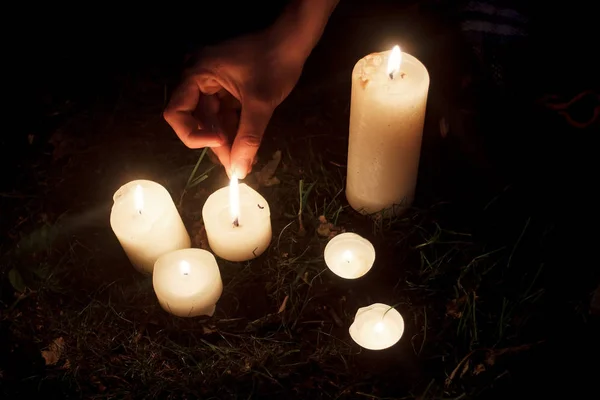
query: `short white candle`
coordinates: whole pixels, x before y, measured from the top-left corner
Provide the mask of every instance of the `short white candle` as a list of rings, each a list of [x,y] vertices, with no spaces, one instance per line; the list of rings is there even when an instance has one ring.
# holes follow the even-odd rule
[[[353,69],[350,116],[346,195],[349,204],[356,210],[365,214],[371,214],[385,210],[386,216],[401,213],[412,204],[416,185],[429,84],[429,75],[425,66],[416,58],[406,53],[402,53],[397,45],[393,50],[369,55],[358,61]]]
[[[160,257],[155,263],[153,277],[153,287],[161,307],[166,311],[180,317],[213,316],[217,302],[222,294],[223,288],[220,272],[215,258],[209,251],[193,248],[172,251]]]
[[[171,251],[190,247],[191,243],[190,238],[176,207],[168,191],[158,183],[147,180],[135,180],[124,185],[116,191],[113,197],[114,203],[111,210],[110,223],[114,232],[130,261],[137,270],[144,273],[152,273],[155,261],[162,255]]]
[[[375,303],[367,307],[359,308],[355,316],[355,319],[349,330],[350,335],[355,342],[364,348],[371,350],[380,350],[388,348],[392,346],[398,342],[402,336],[404,331],[404,321],[400,313],[395,309],[387,305],[379,303]]]
[[[366,274],[372,268],[375,258],[375,250],[372,244],[366,239],[355,233],[348,232],[337,235],[330,240],[324,250],[324,260],[329,269],[337,275],[346,279],[354,279],[359,278]]]
[[[239,184],[235,175],[231,180],[230,185],[220,189],[209,196],[203,208],[202,213],[209,246],[216,255],[226,260],[236,262],[246,261],[260,256],[269,246],[272,238],[272,233],[269,204],[259,193],[245,184]]]

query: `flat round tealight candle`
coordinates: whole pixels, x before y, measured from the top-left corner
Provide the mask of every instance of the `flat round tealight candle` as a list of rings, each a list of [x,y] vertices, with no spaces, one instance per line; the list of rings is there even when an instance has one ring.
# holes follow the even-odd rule
[[[324,260],[329,269],[337,275],[346,279],[356,279],[362,277],[372,268],[375,258],[375,250],[372,244],[366,239],[355,233],[346,232],[335,236],[328,243],[324,251]]]
[[[124,185],[116,191],[113,197],[114,203],[111,210],[110,223],[114,232],[130,261],[138,271],[151,274],[156,260],[162,255],[171,251],[191,247],[190,238],[177,209],[168,191],[158,183],[147,180],[135,180]]]
[[[178,317],[213,316],[217,302],[222,294],[223,288],[219,267],[214,256],[206,250],[191,248],[173,251],[162,256],[155,262],[153,277],[153,287],[161,307],[166,311]]]
[[[246,261],[260,256],[269,246],[272,238],[272,233],[269,204],[259,193],[245,184],[238,184],[236,179],[228,186],[220,189],[209,196],[202,210],[202,214],[209,245],[214,254],[225,260],[236,262]]]
[[[395,309],[387,305],[380,303],[376,303],[367,307],[359,308],[355,316],[355,319],[349,330],[350,335],[354,341],[362,347],[371,350],[380,350],[388,348],[392,346],[398,342],[402,336],[404,331],[404,321],[400,313]]]

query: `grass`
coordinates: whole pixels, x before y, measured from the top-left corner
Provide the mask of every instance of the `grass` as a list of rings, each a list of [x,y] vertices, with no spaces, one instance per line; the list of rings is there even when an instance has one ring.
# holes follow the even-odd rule
[[[214,317],[189,319],[173,317],[160,308],[153,293],[151,279],[137,274],[128,262],[106,221],[111,189],[129,175],[106,172],[96,178],[76,170],[69,176],[61,166],[52,173],[40,171],[45,192],[15,206],[15,213],[27,216],[16,221],[9,233],[13,241],[2,248],[0,389],[6,398],[44,394],[44,398],[129,399],[154,398],[251,399],[461,399],[507,395],[512,384],[532,378],[529,354],[540,351],[558,336],[542,316],[582,310],[586,294],[568,298],[557,308],[553,269],[557,268],[550,249],[556,246],[557,228],[528,207],[513,208],[506,199],[515,189],[506,187],[490,204],[466,210],[452,203],[426,199],[400,218],[361,217],[346,204],[344,190],[345,169],[327,150],[338,145],[327,126],[320,126],[316,135],[289,134],[285,140],[263,146],[264,160],[276,149],[284,156],[275,174],[281,183],[259,189],[271,205],[273,238],[270,248],[258,259],[244,263],[219,262],[225,288]],[[145,159],[126,152],[122,164],[135,160],[139,168],[160,163],[161,173],[146,173],[161,178],[175,199],[196,246],[203,246],[201,207],[208,194],[227,183],[222,170],[211,165],[204,151],[156,152],[157,144]],[[392,305],[403,315],[407,327],[398,345],[378,353],[361,349],[347,334],[357,309],[375,302]],[[348,281],[335,276],[324,266],[323,251],[331,234],[352,230],[371,240],[378,255],[373,269],[360,280]],[[77,186],[81,196],[52,210],[52,175]],[[100,186],[107,201],[98,206],[98,192],[82,190],[84,180]],[[134,148],[153,147],[147,139],[139,139]],[[581,314],[570,317],[570,321],[584,320]]]
[[[277,174],[283,183],[263,190],[272,207],[274,238],[267,255],[251,262],[237,264],[220,260],[225,289],[215,318],[189,320],[172,317],[160,309],[154,297],[150,280],[129,271],[125,258],[119,256],[121,275],[109,282],[91,271],[94,253],[74,237],[62,249],[54,248],[51,222],[26,237],[7,257],[11,266],[9,277],[18,295],[12,304],[5,303],[2,320],[10,323],[11,343],[25,342],[42,350],[57,338],[65,339],[56,364],[44,368],[41,354],[11,355],[24,371],[2,367],[8,393],[26,393],[34,387],[64,390],[72,395],[85,392],[87,398],[250,398],[254,396],[290,398],[341,398],[351,395],[366,398],[414,398],[425,399],[464,398],[482,391],[506,373],[491,359],[526,350],[544,339],[524,344],[517,340],[527,321],[514,322],[527,316],[545,294],[537,279],[543,272],[543,263],[520,281],[506,280],[506,271],[519,264],[517,247],[524,246],[527,223],[512,246],[490,248],[471,233],[446,229],[436,216],[436,206],[426,210],[414,210],[398,220],[359,217],[343,201],[343,170],[328,167],[318,155],[307,154],[301,159],[289,152]],[[387,373],[373,373],[360,362],[365,353],[346,334],[357,308],[382,298],[400,310],[407,322],[407,331],[392,355],[405,357],[406,368],[420,369],[429,364],[435,364],[411,386],[408,382],[385,382]],[[321,255],[328,239],[315,233],[322,215],[337,228],[360,231],[377,245],[378,257],[375,269],[379,274],[362,282],[343,282],[328,272]],[[190,189],[198,170],[212,170],[202,151],[181,197]],[[391,383],[406,391],[405,396],[380,397]],[[379,364],[387,366],[394,360],[370,354]],[[20,259],[35,255],[39,264],[19,263]],[[499,290],[499,282],[511,290]],[[198,175],[204,180],[210,172]]]

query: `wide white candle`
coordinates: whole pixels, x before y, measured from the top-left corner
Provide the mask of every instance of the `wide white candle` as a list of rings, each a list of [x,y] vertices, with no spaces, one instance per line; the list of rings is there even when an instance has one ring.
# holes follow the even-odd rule
[[[416,185],[429,84],[429,75],[427,69],[419,60],[407,53],[402,53],[397,45],[393,50],[369,55],[358,61],[353,69],[352,80],[346,196],[349,203],[355,210],[367,214],[383,211],[385,216],[401,213],[412,204]]]
[[[239,184],[237,178],[233,176],[229,186],[220,189],[209,196],[203,208],[202,213],[209,246],[216,255],[226,260],[235,262],[246,261],[260,256],[268,247],[271,241],[272,233],[269,204],[259,193],[245,184]]]
[[[400,313],[395,309],[387,305],[379,303],[375,303],[367,307],[359,308],[355,316],[355,319],[349,330],[350,335],[355,342],[366,349],[373,350],[381,350],[391,347],[399,341],[404,331],[404,321]]]
[[[210,316],[214,314],[217,302],[222,294],[223,288],[220,272],[215,258],[209,251],[193,248],[174,251],[161,256],[155,263],[153,277],[153,287],[161,307],[171,314],[182,317],[192,317],[204,315]]]
[[[337,275],[346,279],[354,279],[359,278],[366,274],[371,268],[375,259],[375,250],[372,244],[366,239],[355,233],[348,232],[337,235],[330,240],[324,250],[324,260],[329,269]]]
[[[158,183],[147,180],[135,180],[124,185],[116,191],[113,197],[114,203],[111,210],[110,223],[113,230],[130,261],[137,270],[144,273],[152,273],[155,261],[162,255],[171,251],[190,247],[191,243],[190,238],[176,207],[168,191]]]

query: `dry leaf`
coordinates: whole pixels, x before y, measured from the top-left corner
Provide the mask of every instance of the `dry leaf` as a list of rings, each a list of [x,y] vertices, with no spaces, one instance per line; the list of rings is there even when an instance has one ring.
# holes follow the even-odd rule
[[[473,375],[478,375],[486,370],[485,366],[482,364],[478,364],[475,368],[473,372]]]
[[[280,180],[276,177],[274,175],[281,161],[282,154],[280,150],[277,150],[273,155],[271,160],[261,169],[261,171],[255,173],[256,180],[259,186],[268,187],[276,185],[280,183]]]
[[[451,301],[446,305],[446,315],[450,316],[457,319],[462,317],[463,312],[459,309],[461,309],[466,300],[466,295],[458,299],[454,299]]]
[[[469,370],[469,366],[470,362],[468,361],[466,362],[465,362],[461,373],[460,375],[461,379]]]
[[[50,345],[47,350],[42,351],[41,354],[45,361],[45,365],[52,365],[56,364],[59,360],[63,352],[65,344],[64,339],[61,337],[55,339]]]
[[[289,297],[290,296],[286,295],[280,307],[279,308],[278,313],[283,313],[281,312],[285,311],[286,307]]]
[[[324,237],[329,237],[329,236],[331,232],[330,225],[331,225],[324,216],[320,216],[319,219],[319,225],[317,229],[317,234]]]
[[[204,334],[211,334],[217,331],[218,330],[210,328],[208,327],[204,326],[202,327],[203,333]]]
[[[193,230],[192,233],[192,244],[194,247],[206,250],[209,250],[207,234],[205,229],[203,225],[201,227]]]

